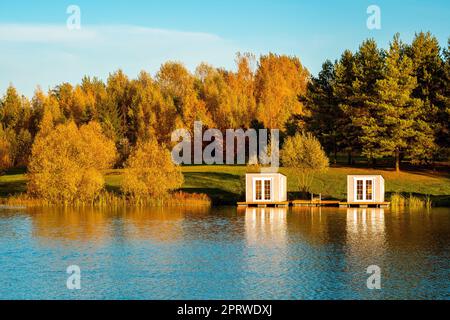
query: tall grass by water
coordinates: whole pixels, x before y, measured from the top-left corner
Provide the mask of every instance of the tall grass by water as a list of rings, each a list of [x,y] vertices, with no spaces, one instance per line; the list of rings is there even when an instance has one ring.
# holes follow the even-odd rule
[[[64,202],[55,204],[44,199],[36,198],[31,196],[26,193],[23,193],[2,199],[1,203],[8,206],[44,207],[49,206],[61,206],[84,207],[95,207],[99,208],[106,207],[162,207],[189,206],[211,206],[211,199],[206,194],[200,194],[181,192],[175,192],[170,194],[165,197],[156,199],[148,197],[128,197],[124,195],[106,191],[103,191],[93,200],[89,202],[82,201]]]
[[[393,207],[400,208],[404,208],[406,207],[414,209],[427,208],[431,208],[432,206],[432,202],[430,196],[422,197],[417,197],[410,193],[409,196],[405,196],[400,193],[394,193],[391,197],[391,206]]]

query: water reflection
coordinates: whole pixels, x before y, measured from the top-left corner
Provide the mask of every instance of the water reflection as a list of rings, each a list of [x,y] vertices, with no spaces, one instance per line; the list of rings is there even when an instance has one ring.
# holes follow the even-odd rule
[[[372,235],[384,233],[385,229],[384,220],[384,216],[385,214],[384,209],[374,208],[347,208],[347,230],[348,234],[352,234],[361,232],[366,233],[372,234]]]
[[[287,239],[287,220],[288,208],[246,208],[245,213],[245,232],[247,241],[249,245],[259,244],[263,245],[268,243],[272,246],[276,244],[281,245],[286,243]]]
[[[363,247],[367,250],[375,251],[378,250],[382,250],[385,242],[386,231],[385,224],[385,213],[384,209],[374,208],[348,208],[346,215],[346,225],[347,241],[351,248],[354,247]],[[365,245],[361,246],[361,241],[366,241]]]
[[[364,274],[367,268],[371,265],[376,265],[385,270],[385,256],[387,248],[386,241],[385,210],[376,208],[348,208],[346,215],[346,244],[345,248],[346,270],[359,270],[360,274]],[[349,281],[353,282],[353,286],[364,292],[366,289],[361,283],[361,278],[356,276]]]
[[[64,209],[0,210],[0,298],[74,298],[65,288],[65,269],[69,263],[82,266],[86,283],[83,291],[76,293],[76,298],[219,299],[256,299],[445,298],[449,298],[450,286],[450,209],[433,209],[429,211],[392,211],[388,209],[288,208],[248,208],[241,210],[231,207],[212,208],[198,207],[174,208],[118,209],[97,210],[89,209]],[[382,292],[368,291],[365,285],[367,279],[366,268],[374,263],[383,269]]]
[[[331,242],[341,242],[342,232],[341,230],[343,226],[341,219],[336,219],[339,217],[328,214],[330,212],[329,208],[313,207],[292,207],[292,214],[289,218],[288,229],[289,227],[289,233],[298,237],[315,245],[319,245]],[[334,230],[340,230],[337,232]]]
[[[34,236],[43,240],[81,241],[101,244],[114,238],[162,241],[178,241],[184,237],[183,222],[194,216],[198,218],[209,214],[209,208],[200,206],[187,208],[183,207],[165,208],[110,208],[106,209],[90,208],[35,208],[28,210],[32,218],[32,228]]]

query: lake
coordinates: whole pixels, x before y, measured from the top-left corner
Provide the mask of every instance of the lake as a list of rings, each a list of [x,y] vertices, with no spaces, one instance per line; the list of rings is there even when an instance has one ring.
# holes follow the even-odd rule
[[[103,210],[83,209],[36,209],[6,208],[0,209],[0,299],[338,299],[450,299],[450,208],[412,211],[393,211],[386,209],[291,208],[252,208],[216,207],[212,208],[168,208]],[[80,266],[81,274],[81,290],[69,290],[65,284],[70,275],[65,270],[72,265]],[[369,290],[366,283],[369,276],[366,269],[372,265],[380,266],[381,274],[381,290]]]

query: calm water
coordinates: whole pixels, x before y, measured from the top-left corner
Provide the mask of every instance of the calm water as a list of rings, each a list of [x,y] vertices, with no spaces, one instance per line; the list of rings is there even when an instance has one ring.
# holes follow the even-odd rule
[[[152,209],[109,212],[105,211],[84,211],[0,209],[0,299],[263,299],[405,299],[450,299],[450,209],[434,209],[430,211],[401,212],[379,209],[331,209],[327,208],[275,209],[256,209],[215,208],[211,209]],[[66,288],[66,267],[77,264],[81,269],[81,290],[71,291]],[[368,290],[366,268],[371,265],[378,265],[382,271],[382,290]]]

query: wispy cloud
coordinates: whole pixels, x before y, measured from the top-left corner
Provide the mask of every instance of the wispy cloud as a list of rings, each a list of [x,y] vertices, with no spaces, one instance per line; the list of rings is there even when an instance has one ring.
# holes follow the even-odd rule
[[[30,25],[0,24],[0,71],[0,90],[4,91],[8,83],[12,82],[16,87],[27,95],[31,95],[35,87],[39,85],[46,89],[64,81],[77,82],[85,75],[93,75],[105,79],[109,72],[121,68],[131,76],[135,76],[141,69],[154,73],[162,63],[169,60],[183,61],[188,68],[192,69],[202,61],[207,61],[217,66],[232,67],[234,55],[239,49],[235,44],[214,34],[199,32],[190,32],[125,25],[82,26],[81,30],[69,30],[63,25]]]
[[[79,30],[70,30],[67,28],[62,26],[48,25],[28,25],[6,24],[0,24],[0,42],[21,43],[21,44],[28,43],[68,43],[76,41],[78,42],[83,41],[93,41],[98,38],[99,35],[94,28],[86,28]]]
[[[63,43],[80,42],[91,43],[99,40],[118,39],[123,36],[131,40],[138,37],[149,37],[153,39],[168,41],[178,40],[201,41],[219,41],[223,40],[218,36],[213,34],[198,32],[188,32],[155,28],[150,28],[137,26],[123,25],[89,26],[83,27],[79,30],[69,30],[66,26],[58,25],[29,25],[7,24],[0,24],[0,41],[14,42],[25,43],[23,42],[38,43]]]

